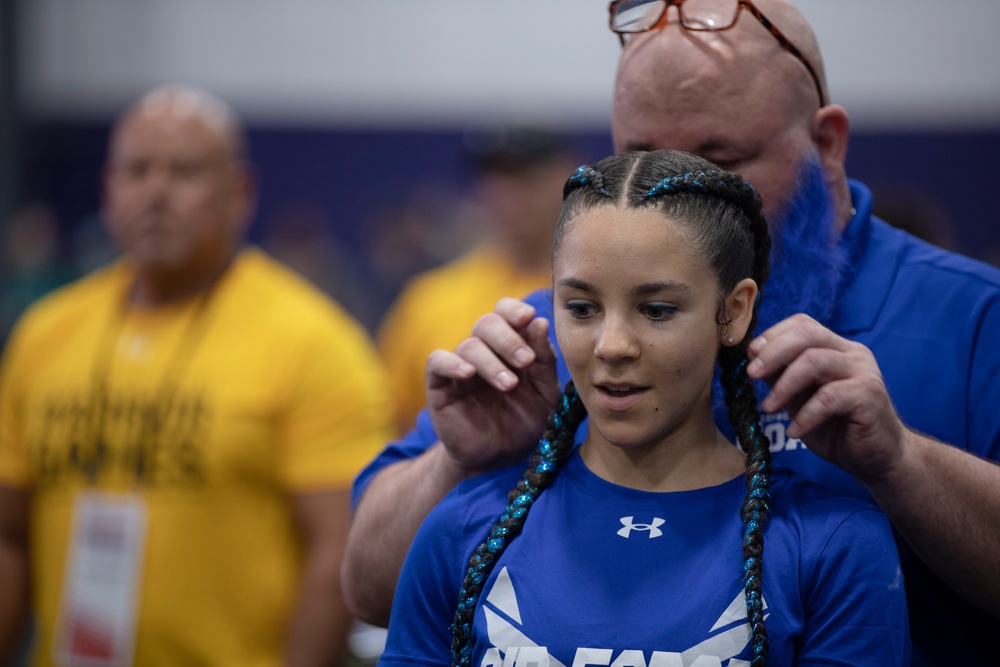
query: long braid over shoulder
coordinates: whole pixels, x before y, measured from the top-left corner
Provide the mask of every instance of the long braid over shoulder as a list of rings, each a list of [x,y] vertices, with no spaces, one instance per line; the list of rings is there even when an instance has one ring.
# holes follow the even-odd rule
[[[555,411],[550,415],[547,428],[530,460],[523,477],[508,495],[508,504],[498,520],[491,528],[485,541],[478,546],[469,562],[460,591],[458,604],[453,623],[452,665],[464,667],[469,666],[471,661],[471,628],[474,615],[483,586],[503,552],[515,537],[519,535],[532,505],[542,491],[549,486],[571,453],[577,428],[587,414],[572,382],[568,382]]]

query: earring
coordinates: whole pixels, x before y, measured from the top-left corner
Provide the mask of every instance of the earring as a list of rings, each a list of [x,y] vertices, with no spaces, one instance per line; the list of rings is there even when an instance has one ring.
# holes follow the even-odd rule
[[[727,342],[730,344],[732,344],[734,343],[734,339],[732,336],[728,336],[727,338]]]

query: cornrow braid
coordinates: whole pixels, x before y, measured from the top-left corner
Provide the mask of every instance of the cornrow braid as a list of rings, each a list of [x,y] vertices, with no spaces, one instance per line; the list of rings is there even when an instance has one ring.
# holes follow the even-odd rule
[[[721,348],[718,357],[727,415],[746,457],[746,494],[740,513],[742,523],[743,580],[748,622],[751,630],[752,667],[764,667],[768,651],[768,638],[764,618],[762,583],[763,534],[769,509],[769,478],[771,467],[770,442],[759,426],[760,418],[755,387],[745,371],[748,363],[747,349],[758,319],[758,307],[769,272],[770,237],[760,198],[752,186],[733,173],[723,172],[708,174],[703,170],[664,178],[646,192],[642,199],[647,200],[682,193],[702,194],[723,200],[741,211],[753,244],[751,275],[759,287],[746,335],[734,346]]]
[[[768,252],[770,248],[770,236],[766,232],[762,237],[758,232],[758,222],[763,221],[766,229],[766,220],[762,214],[760,197],[750,183],[746,182],[736,173],[721,171],[714,174],[708,174],[702,171],[686,173],[682,175],[666,177],[646,192],[642,199],[650,199],[659,196],[685,192],[710,195],[738,207],[750,223],[755,242],[760,239],[765,240]],[[758,259],[755,251],[755,269],[758,265]]]
[[[662,193],[667,193],[671,191],[685,191],[698,193],[707,190],[703,181],[707,180],[705,172],[698,172],[688,172],[682,175],[669,176],[661,180],[652,188],[646,192],[645,198],[652,197]]]
[[[549,486],[572,452],[577,428],[586,416],[586,411],[571,380],[566,386],[555,411],[550,415],[547,427],[523,477],[508,495],[508,504],[497,522],[493,524],[485,541],[478,546],[470,560],[459,594],[459,600],[452,627],[452,664],[456,667],[470,667],[472,649],[471,632],[475,611],[484,584],[499,559],[512,540],[520,534],[530,508],[543,490]]]

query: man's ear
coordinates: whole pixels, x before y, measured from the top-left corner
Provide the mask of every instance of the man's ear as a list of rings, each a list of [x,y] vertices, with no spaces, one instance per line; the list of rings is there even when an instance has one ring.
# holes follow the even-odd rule
[[[849,135],[849,121],[846,111],[840,105],[830,104],[819,109],[815,114],[812,130],[812,138],[829,181],[844,177]]]
[[[728,324],[720,330],[721,344],[727,346],[736,345],[742,341],[748,332],[753,313],[758,290],[757,284],[751,278],[745,278],[738,283],[726,298],[725,307],[725,314]]]

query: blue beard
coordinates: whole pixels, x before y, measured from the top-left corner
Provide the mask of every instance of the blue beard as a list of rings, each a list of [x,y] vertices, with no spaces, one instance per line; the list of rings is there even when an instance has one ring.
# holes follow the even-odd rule
[[[811,159],[804,165],[796,192],[780,221],[771,225],[772,238],[771,273],[765,284],[756,333],[760,333],[784,319],[796,313],[805,313],[827,327],[832,319],[838,293],[849,264],[849,255],[839,242],[840,234],[834,229],[835,215],[832,197],[825,182],[822,168],[817,159]]]
[[[796,191],[780,220],[772,223],[771,271],[764,287],[755,335],[796,313],[804,313],[828,327],[835,311],[838,293],[850,266],[849,252],[839,243],[840,233],[835,231],[835,211],[831,194],[824,180],[824,172],[816,158],[807,161],[802,170]],[[726,413],[722,390],[717,371],[713,389],[713,410],[716,422],[727,437],[734,438]],[[757,398],[763,398],[770,390],[766,382],[756,381]]]

